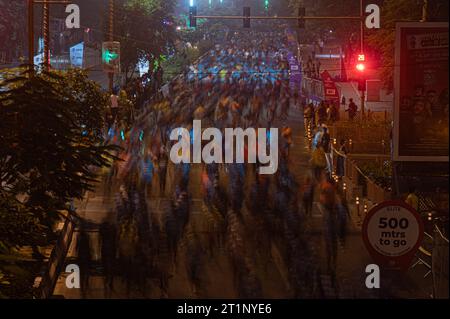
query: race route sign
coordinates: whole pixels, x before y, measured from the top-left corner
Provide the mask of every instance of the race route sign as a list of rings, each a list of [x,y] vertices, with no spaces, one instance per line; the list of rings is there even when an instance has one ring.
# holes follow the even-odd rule
[[[364,243],[375,262],[388,268],[395,269],[406,270],[409,266],[417,250],[422,242],[424,230],[422,220],[419,214],[411,207],[402,201],[386,201],[370,209],[364,220],[362,230]]]

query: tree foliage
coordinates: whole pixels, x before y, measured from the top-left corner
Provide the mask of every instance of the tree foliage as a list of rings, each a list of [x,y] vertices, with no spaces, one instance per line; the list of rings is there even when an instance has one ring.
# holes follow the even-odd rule
[[[84,191],[93,189],[96,176],[95,168],[108,165],[116,146],[107,145],[103,139],[103,120],[108,101],[107,97],[94,82],[88,80],[86,74],[79,70],[71,70],[66,73],[44,72],[30,78],[27,71],[19,69],[1,71],[0,78],[5,79],[0,84],[0,253],[0,268],[8,280],[30,277],[21,275],[22,271],[3,262],[5,255],[11,260],[16,248],[27,246],[47,246],[53,237],[53,224],[60,211],[67,210],[70,202],[74,199],[83,197]],[[20,293],[17,289],[9,287],[10,294]],[[22,282],[13,285],[20,286]]]
[[[386,88],[391,92],[393,88],[394,59],[395,53],[395,30],[397,22],[408,21],[420,21],[423,17],[423,2],[415,0],[385,0],[381,8],[381,21],[382,27],[369,33],[368,40],[369,45],[376,50],[381,56],[382,67],[379,72]],[[426,19],[428,21],[448,21],[448,8],[449,4],[448,0],[436,0],[429,1],[428,12]]]
[[[65,76],[54,73],[44,73],[29,79],[23,73],[4,82],[6,90],[0,93],[0,135],[3,142],[0,151],[0,182],[14,192],[27,194],[31,202],[37,200],[39,204],[44,205],[55,200],[65,203],[74,198],[81,198],[84,190],[91,188],[96,175],[89,167],[106,165],[111,146],[101,145],[102,139],[100,132],[103,124],[102,119],[107,100],[96,86],[87,80],[87,76],[73,70]]]
[[[175,4],[175,0],[120,0],[115,4],[118,6],[116,18],[115,29],[116,27],[117,40],[121,42],[121,61],[127,84],[131,79],[133,74],[139,61],[149,61],[152,66],[153,61],[163,54],[166,54],[173,45],[176,38],[174,19],[172,15]]]
[[[414,20],[419,21],[421,17],[421,4],[415,0],[388,0],[384,2],[381,11],[381,16],[382,28],[379,29],[370,33],[368,37],[368,42],[371,47],[375,48],[381,56],[381,62],[382,66],[379,70],[380,76],[384,83],[385,88],[392,92],[393,86],[393,80],[394,60],[395,50],[394,46],[395,42],[395,28],[397,22]]]

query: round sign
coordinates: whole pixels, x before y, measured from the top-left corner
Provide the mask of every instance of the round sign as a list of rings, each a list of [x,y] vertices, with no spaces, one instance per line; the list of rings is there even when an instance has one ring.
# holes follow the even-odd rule
[[[369,252],[376,261],[392,268],[407,268],[422,241],[423,235],[423,225],[421,217],[412,207],[401,201],[386,201],[376,206],[369,211],[363,223],[363,237],[365,245]]]

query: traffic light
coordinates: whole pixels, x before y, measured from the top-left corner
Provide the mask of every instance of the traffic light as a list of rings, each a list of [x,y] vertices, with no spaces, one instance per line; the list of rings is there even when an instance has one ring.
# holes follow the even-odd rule
[[[269,0],[264,0],[264,7],[267,12],[269,8]]]
[[[357,62],[356,66],[355,66],[358,71],[363,72],[365,69],[365,64],[366,60],[365,58],[365,54],[358,54]]]
[[[358,60],[356,66],[357,71],[362,72],[366,71],[365,70],[365,61],[366,63],[365,55],[363,54],[358,54]]]
[[[244,15],[243,23],[243,27],[246,28],[250,28],[250,7],[244,7],[243,10],[243,17]]]
[[[103,42],[102,47],[102,63],[104,71],[108,72],[109,73],[119,73],[120,71],[120,42],[116,42],[110,41],[112,42]]]
[[[363,72],[364,72],[365,68],[365,64],[363,63],[357,63],[356,68],[358,71]]]
[[[358,90],[361,91],[365,91],[366,89],[366,82],[365,78],[366,62],[365,55],[363,54],[358,54],[358,56],[357,63],[355,67],[359,74],[358,79]]]
[[[300,29],[304,29],[305,27],[305,20],[304,18],[306,11],[305,7],[302,7],[298,8],[298,26]]]
[[[196,19],[197,13],[197,7],[195,6],[190,6],[189,9],[189,27],[192,28],[196,28],[197,26],[197,17]]]

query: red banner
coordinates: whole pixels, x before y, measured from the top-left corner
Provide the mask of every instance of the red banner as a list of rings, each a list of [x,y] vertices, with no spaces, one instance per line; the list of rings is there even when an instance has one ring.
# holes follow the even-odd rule
[[[339,95],[334,81],[331,77],[328,71],[325,70],[325,71],[321,73],[321,77],[323,82],[324,88],[324,92],[325,100],[330,101],[335,101],[339,102]]]

